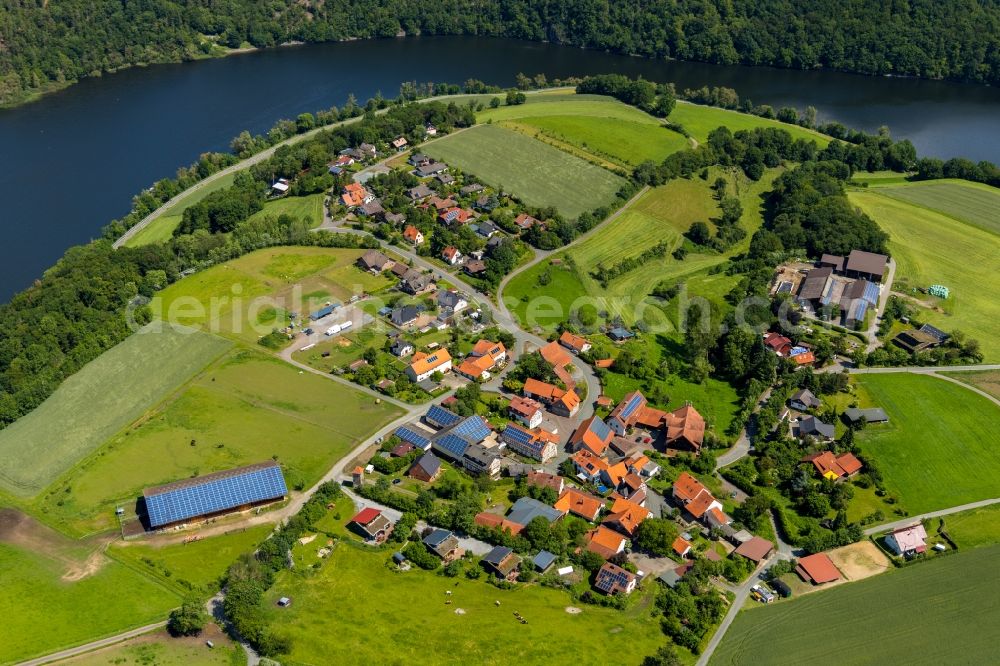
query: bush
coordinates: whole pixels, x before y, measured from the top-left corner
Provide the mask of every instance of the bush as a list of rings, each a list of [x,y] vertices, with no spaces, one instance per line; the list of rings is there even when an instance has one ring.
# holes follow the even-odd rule
[[[198,599],[186,599],[181,607],[172,611],[169,616],[167,628],[171,635],[176,637],[183,636],[194,636],[200,634],[206,623],[207,619],[205,611]]]

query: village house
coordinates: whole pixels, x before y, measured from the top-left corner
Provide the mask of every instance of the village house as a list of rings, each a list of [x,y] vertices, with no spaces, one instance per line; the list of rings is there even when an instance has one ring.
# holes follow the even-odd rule
[[[492,479],[499,478],[501,471],[501,456],[496,453],[494,449],[488,448],[480,444],[473,444],[466,449],[462,457],[461,462],[463,466],[470,474],[487,476]]]
[[[686,540],[683,537],[679,536],[673,542],[671,547],[675,554],[682,558],[686,558],[691,552],[692,547],[691,543]]]
[[[853,408],[849,408],[844,411],[842,416],[849,424],[854,425],[864,420],[865,423],[885,423],[889,422],[889,418],[886,412],[880,408],[869,408],[865,409]]]
[[[406,327],[412,325],[418,318],[423,309],[422,306],[414,305],[406,305],[392,309],[390,316],[390,320],[392,324],[398,327]]]
[[[369,507],[362,510],[351,519],[349,526],[363,537],[368,542],[376,544],[382,544],[392,532],[394,525],[380,510]]]
[[[447,314],[455,314],[463,310],[468,306],[468,302],[464,294],[454,289],[448,290],[440,290],[437,295],[437,302],[440,309]]]
[[[422,539],[422,542],[429,551],[439,557],[446,563],[461,557],[462,551],[459,547],[459,542],[457,537],[453,533],[448,530],[437,528],[434,529]]]
[[[627,545],[628,541],[624,536],[603,526],[599,526],[593,530],[589,531],[585,534],[586,545],[585,548],[589,551],[597,554],[606,559],[610,558],[624,551]]]
[[[564,331],[558,340],[561,345],[576,354],[586,353],[591,349],[592,345],[586,338],[566,331]]]
[[[632,593],[636,588],[638,579],[636,575],[610,562],[605,562],[597,574],[595,582],[595,587],[606,594],[611,595],[622,594],[627,595]]]
[[[449,185],[455,182],[455,177],[448,173],[437,173],[434,177],[440,184],[445,185]]]
[[[821,407],[821,401],[808,389],[801,389],[794,393],[789,400],[789,405],[794,409],[801,411],[807,411]]]
[[[352,182],[345,185],[341,197],[341,203],[348,208],[354,208],[371,202],[375,199],[374,195],[369,192],[359,183]]]
[[[563,383],[568,389],[575,388],[575,381],[570,374],[566,367],[573,361],[572,357],[558,341],[551,341],[538,350],[543,359],[552,367],[555,374]]]
[[[428,452],[416,460],[407,473],[408,477],[429,483],[433,483],[439,477],[443,470],[440,459],[432,453]]]
[[[721,512],[723,508],[721,502],[716,499],[704,484],[687,472],[682,472],[674,482],[672,488],[672,496],[685,510],[689,514],[698,520],[702,520],[710,510],[717,509]]]
[[[756,564],[758,564],[767,558],[773,550],[774,546],[770,541],[754,535],[750,540],[744,542],[733,552],[748,559]]]
[[[412,382],[422,382],[436,372],[447,373],[452,369],[452,359],[447,349],[441,348],[429,354],[424,352],[418,352],[414,355],[412,363],[407,367],[406,372]]]
[[[523,392],[525,396],[537,400],[545,405],[549,411],[560,416],[571,417],[576,414],[580,406],[580,400],[573,389],[563,390],[553,385],[530,378],[524,382]]]
[[[409,165],[416,167],[424,165],[431,163],[432,159],[428,156],[422,153],[414,152],[409,157],[407,161]]]
[[[403,232],[403,238],[408,242],[414,245],[421,245],[424,241],[424,237],[421,231],[416,227],[412,225],[408,225]]]
[[[458,366],[457,371],[462,375],[472,380],[489,379],[491,371],[503,366],[507,359],[506,349],[502,343],[481,339],[475,345],[467,358]]]
[[[398,227],[406,222],[406,216],[401,213],[395,213],[384,210],[378,217],[383,221],[391,225]]]
[[[404,425],[397,427],[393,434],[403,442],[410,444],[414,449],[418,449],[422,451],[428,451],[431,446],[430,438],[434,434],[417,426]]]
[[[539,428],[529,429],[515,423],[509,423],[499,437],[507,446],[511,450],[522,455],[538,460],[544,464],[556,456],[558,452],[558,441],[555,435]]]
[[[286,195],[290,189],[290,183],[286,178],[281,178],[272,184],[271,189],[272,197],[280,197]]]
[[[390,353],[397,357],[402,358],[413,354],[415,351],[414,345],[404,338],[400,336],[394,340],[390,347]]]
[[[408,144],[407,138],[403,136],[399,136],[391,142],[392,147],[399,151],[405,149]]]
[[[581,449],[573,454],[570,459],[577,473],[577,478],[583,481],[591,483],[595,483],[599,481],[603,470],[607,469],[608,463],[605,459],[596,455],[587,449]]]
[[[437,213],[448,209],[456,207],[457,203],[451,198],[443,199],[435,195],[430,197],[422,207],[427,208],[433,207]]]
[[[629,340],[635,337],[635,334],[621,326],[610,329],[607,333],[608,337],[614,342],[621,343]]]
[[[608,416],[607,423],[618,436],[625,436],[634,426],[640,426],[652,430],[659,428],[663,423],[666,412],[649,407],[645,398],[641,392],[635,391],[624,396]]]
[[[435,193],[426,183],[422,183],[412,188],[408,189],[406,193],[411,202],[418,202],[433,196]]]
[[[503,546],[496,546],[482,558],[481,562],[488,571],[498,578],[512,581],[516,579],[521,560],[511,549]]]
[[[609,426],[596,414],[581,423],[571,436],[569,441],[571,449],[575,451],[587,450],[594,455],[600,457],[605,456],[613,437],[613,433]]]
[[[438,219],[442,224],[460,226],[465,224],[475,218],[475,214],[470,210],[456,206],[452,206],[439,212]]]
[[[461,262],[463,255],[458,249],[452,246],[447,246],[442,252],[442,258],[448,265],[455,266]]]
[[[469,275],[475,277],[486,271],[486,265],[484,261],[480,260],[471,260],[464,263],[464,271]]]
[[[537,219],[527,214],[521,213],[515,219],[515,225],[522,230],[528,230],[533,226],[542,224]]]
[[[835,438],[835,427],[822,421],[816,417],[812,416],[806,416],[799,420],[797,431],[797,437],[803,438],[807,436],[822,440],[831,441]]]
[[[640,524],[652,515],[649,510],[627,499],[619,498],[614,501],[608,516],[603,520],[602,524],[612,529],[619,531],[630,538],[634,538]]]
[[[424,178],[434,176],[446,172],[448,168],[447,164],[440,162],[433,161],[416,167],[413,172],[417,177]]]
[[[399,287],[403,292],[412,295],[418,295],[434,286],[433,280],[431,276],[420,271],[412,268],[405,272],[400,280]]]
[[[514,395],[511,399],[508,409],[509,416],[516,422],[529,428],[534,428],[540,426],[543,420],[544,416],[541,403],[535,400]]]
[[[484,189],[483,185],[479,183],[472,183],[462,187],[460,190],[460,194],[463,196],[468,196],[472,194],[478,193]]]
[[[802,462],[811,462],[822,478],[829,480],[835,480],[845,479],[855,475],[862,469],[863,465],[852,453],[847,452],[837,456],[832,452],[828,450],[802,457]]]
[[[927,536],[926,531],[922,524],[918,523],[911,526],[896,529],[889,533],[885,538],[885,543],[896,555],[908,558],[926,552],[926,542]]]
[[[644,454],[635,454],[628,457],[624,461],[629,471],[644,478],[652,478],[659,474],[661,468],[656,462],[651,460]]]
[[[540,471],[531,471],[526,476],[526,481],[529,486],[542,487],[550,488],[555,491],[557,495],[561,495],[565,488],[565,481],[561,476]]]
[[[688,404],[671,412],[667,412],[664,417],[665,433],[665,449],[670,450],[688,451],[698,454],[703,444],[705,435],[706,425],[703,418],[692,405]]]
[[[554,508],[564,513],[570,513],[591,522],[595,522],[604,506],[604,500],[570,487],[567,487],[554,504]]]
[[[368,250],[359,258],[357,264],[363,269],[375,273],[380,273],[392,267],[396,263],[384,254],[376,250]]]

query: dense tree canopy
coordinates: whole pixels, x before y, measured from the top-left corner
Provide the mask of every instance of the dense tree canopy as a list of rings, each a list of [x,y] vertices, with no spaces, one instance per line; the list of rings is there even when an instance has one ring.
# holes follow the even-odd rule
[[[319,42],[356,38],[392,37],[399,33],[491,35],[568,44],[637,55],[730,64],[770,65],[803,69],[827,68],[877,75],[889,74],[1000,83],[1000,7],[995,0],[877,2],[834,0],[818,3],[789,0],[647,0],[627,2],[560,0],[327,0],[255,2],[248,0],[52,0],[48,2],[0,1],[0,103],[16,102],[29,94],[84,77],[137,64],[189,60],[246,45],[263,48],[289,41]]]

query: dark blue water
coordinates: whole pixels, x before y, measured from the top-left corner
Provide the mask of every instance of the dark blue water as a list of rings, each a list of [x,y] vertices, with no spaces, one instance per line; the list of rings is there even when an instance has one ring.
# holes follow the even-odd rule
[[[756,103],[818,108],[821,120],[833,119],[867,131],[888,124],[895,136],[910,138],[922,154],[1000,161],[1000,90],[960,84],[903,79],[870,78],[829,72],[810,72],[644,60],[545,44],[460,37],[435,37],[291,47],[193,63],[136,69],[83,82],[27,106],[0,112],[0,231],[4,240],[0,252],[0,300],[23,288],[55,262],[67,247],[94,238],[105,223],[128,212],[132,194],[197,159],[200,152],[226,149],[231,138],[244,129],[263,132],[278,119],[343,103],[350,92],[362,101],[380,91],[389,98],[396,95],[400,83],[407,80],[461,82],[470,77],[509,86],[518,72],[558,77],[615,71],[659,81],[675,81],[679,88],[717,85],[730,86]]]

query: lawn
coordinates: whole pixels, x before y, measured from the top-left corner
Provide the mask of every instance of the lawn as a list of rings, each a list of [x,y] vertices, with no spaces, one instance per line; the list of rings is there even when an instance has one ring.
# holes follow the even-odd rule
[[[208,184],[193,190],[189,189],[187,193],[176,202],[162,211],[159,217],[155,219],[145,228],[127,241],[125,245],[129,247],[135,247],[156,242],[161,242],[170,238],[174,230],[180,223],[184,209],[202,200],[210,194],[233,184],[235,177],[235,172],[223,176]]]
[[[871,425],[857,436],[864,455],[872,456],[878,463],[889,491],[899,497],[901,505],[912,515],[995,497],[1000,477],[1000,407],[959,385],[930,376],[902,373],[858,375],[855,379],[870,395],[874,405],[884,408],[891,420],[886,425]]]
[[[995,234],[1000,234],[1000,217],[996,214],[1000,207],[1000,189],[986,185],[963,180],[946,179],[942,180],[914,182],[877,188],[878,193],[903,201],[936,211]]]
[[[10,663],[110,635],[165,618],[169,610],[180,604],[180,596],[116,562],[105,562],[99,570],[76,581],[65,580],[65,564],[52,556],[0,542],[0,611],[3,615],[3,628],[0,632],[0,663]]]
[[[324,192],[300,197],[286,197],[265,203],[262,210],[252,215],[249,220],[253,221],[268,216],[277,218],[284,213],[297,220],[304,218],[308,220],[309,228],[314,228],[322,224],[324,218],[323,211]]]
[[[1000,505],[996,504],[989,506],[970,510],[943,517],[944,529],[960,549],[969,549],[1000,544]],[[938,519],[931,521],[933,529],[928,532],[936,531],[938,524]]]
[[[63,473],[91,453],[119,430],[135,420],[231,346],[227,341],[189,329],[151,326],[132,336],[103,354],[66,380],[42,405],[0,432],[0,489],[21,497],[36,495]]]
[[[1000,236],[930,209],[893,198],[883,193],[890,188],[879,188],[874,190],[849,192],[849,199],[875,220],[881,228],[890,234],[889,250],[897,263],[894,289],[898,291],[938,284],[948,286],[952,293],[947,301],[915,293],[921,300],[934,301],[936,309],[921,309],[919,318],[946,331],[960,330],[979,341],[986,361],[1000,361],[1000,338],[996,334],[995,322],[1000,320],[1000,301],[995,296],[999,284],[995,276],[1000,274]]]
[[[609,654],[619,663],[637,663],[667,641],[660,630],[649,597],[639,599],[625,612],[576,603],[564,592],[532,585],[505,592],[481,580],[451,579],[416,569],[398,574],[385,565],[389,551],[370,552],[342,543],[316,573],[305,577],[282,572],[268,594],[265,611],[275,623],[275,630],[292,638],[292,655],[281,659],[283,664],[355,663],[405,664],[417,661],[423,664],[487,664],[548,663],[607,664]],[[283,610],[273,603],[280,596],[291,596],[293,604]],[[583,612],[572,616],[564,610],[569,606],[582,606]],[[513,615],[516,610],[529,622],[522,626]]]
[[[376,330],[376,326],[368,326],[359,330],[351,332],[343,336],[334,336],[323,340],[310,349],[293,353],[293,359],[325,372],[330,372],[335,368],[345,366],[362,357],[365,351],[370,348],[382,350],[388,339],[387,335]]]
[[[568,250],[521,273],[509,283],[503,295],[514,313],[528,326],[551,330],[580,307],[588,306],[597,311],[606,311],[612,319],[617,314],[629,325],[642,318],[655,330],[674,332],[678,319],[678,307],[649,307],[648,295],[659,282],[686,283],[689,297],[700,296],[726,308],[723,297],[734,285],[738,278],[721,274],[711,275],[709,269],[723,262],[733,254],[744,250],[752,233],[762,224],[760,195],[767,190],[779,172],[772,169],[757,183],[711,168],[708,181],[678,179],[649,191],[614,220],[603,225],[594,233]],[[625,258],[635,256],[662,241],[668,241],[671,252],[684,242],[682,235],[695,220],[709,222],[720,213],[708,184],[724,174],[730,182],[730,190],[738,195],[745,209],[741,223],[748,232],[748,238],[723,254],[691,251],[682,262],[669,255],[653,259],[614,279],[604,288],[592,275],[601,265],[611,266]]]
[[[759,127],[769,127],[787,130],[794,139],[802,138],[808,140],[814,140],[821,149],[830,143],[831,138],[827,136],[806,128],[735,111],[679,101],[667,120],[682,125],[697,141],[705,141],[711,131],[721,126],[727,126],[732,132]]]
[[[886,663],[935,664],[994,664],[996,656],[996,632],[986,628],[1000,626],[1000,578],[996,574],[996,563],[1000,555],[1000,545],[958,554],[898,570],[770,606],[757,605],[740,613],[711,659],[712,666],[831,663],[847,666]]]
[[[424,152],[476,176],[491,184],[514,193],[526,203],[535,206],[553,206],[567,217],[574,218],[584,212],[611,203],[617,192],[625,183],[624,179],[604,169],[523,134],[494,125],[480,125],[431,142],[421,148]]]
[[[311,373],[304,373],[276,358],[245,350],[236,350],[204,372],[173,400],[109,442],[96,456],[75,470],[45,500],[42,509],[63,528],[73,532],[85,532],[112,527],[114,506],[121,505],[131,511],[143,488],[274,458],[282,464],[289,489],[308,488],[362,439],[401,414],[399,409],[386,403],[376,404],[373,397]]]
[[[260,250],[189,276],[171,285],[156,296],[151,304],[156,318],[198,327],[251,344],[274,329],[287,325],[289,312],[307,313],[321,307],[330,301],[346,302],[351,296],[382,291],[394,282],[390,279],[363,271],[354,264],[365,250],[304,247],[282,247]]]
[[[188,543],[174,543],[166,545],[143,541],[116,541],[111,546],[109,552],[112,557],[132,564],[134,568],[144,570],[165,584],[176,588],[182,593],[191,588],[207,597],[219,590],[218,582],[228,568],[240,555],[254,551],[273,529],[273,525],[259,525],[248,528],[235,528],[232,532]]]

